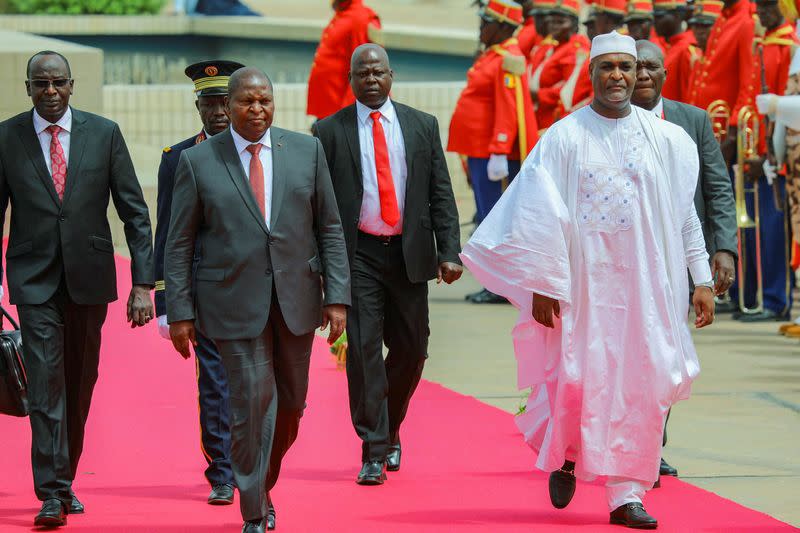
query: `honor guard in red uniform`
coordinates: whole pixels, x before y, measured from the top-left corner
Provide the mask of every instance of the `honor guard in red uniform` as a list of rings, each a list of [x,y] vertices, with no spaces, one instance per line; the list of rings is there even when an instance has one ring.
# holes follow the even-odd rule
[[[697,55],[692,64],[692,68],[706,51],[707,44],[711,29],[715,21],[721,14],[723,3],[721,0],[698,0],[694,3],[692,16],[688,21],[688,26],[695,38],[698,48]]]
[[[758,206],[759,228],[743,232],[743,244],[746,248],[744,269],[746,278],[745,305],[751,307],[756,303],[756,260],[755,231],[759,231],[761,252],[761,280],[763,295],[763,312],[737,315],[740,321],[747,322],[781,320],[788,320],[792,302],[789,258],[788,222],[784,196],[786,188],[785,177],[778,175],[772,164],[763,165],[765,157],[774,162],[774,151],[768,150],[764,139],[771,136],[766,121],[761,121],[759,129],[760,136],[759,159],[749,160],[748,169],[745,175],[758,190]],[[793,26],[786,22],[776,0],[756,0],[757,15],[760,23],[759,28],[764,30],[763,36],[756,36],[754,40],[755,48],[754,66],[748,86],[753,87],[749,104],[755,109],[755,96],[760,93],[785,94],[792,57],[800,43]],[[753,195],[746,195],[748,211],[754,217]],[[733,290],[730,295],[736,300],[737,293]]]
[[[531,96],[536,109],[537,122],[540,134],[554,122],[588,102],[591,96],[592,88],[588,72],[588,60],[590,44],[586,37],[578,33],[578,19],[579,7],[578,0],[557,0],[548,17],[548,30],[553,43],[544,54],[538,54],[531,62],[532,71],[529,83]]]
[[[690,85],[688,103],[707,110],[709,105],[716,100],[721,99],[731,107],[731,126],[735,126],[736,120],[740,107],[747,104],[755,87],[752,85],[753,47],[755,21],[749,0],[724,0],[721,14],[712,27],[704,56],[698,62]],[[733,159],[732,146],[733,140],[730,135],[723,145],[723,152],[728,162]]]
[[[627,0],[594,0],[593,5],[593,10],[595,18],[595,30],[597,35],[609,33],[616,30],[620,33],[627,34],[627,31],[621,31],[626,13]]]
[[[596,15],[593,6],[589,6],[587,18],[581,23],[585,26],[587,39],[591,42],[592,40],[597,34],[595,23],[595,19]]]
[[[332,0],[332,6],[335,12],[333,17],[323,32],[312,64],[308,84],[307,115],[322,119],[355,102],[348,78],[351,56],[356,47],[367,42],[383,44],[380,19],[374,11],[363,4],[363,0]]]
[[[546,17],[553,0],[517,0],[520,4],[523,10],[524,22],[517,34],[518,45],[524,56],[529,57],[531,53],[548,35]]]
[[[521,162],[538,140],[535,114],[530,97],[524,57],[513,35],[522,22],[522,8],[512,0],[491,0],[478,11],[481,19],[480,42],[486,48],[467,73],[467,83],[458,100],[450,124],[447,150],[467,157],[467,167],[476,203],[478,224],[482,221],[500,197],[506,183],[519,172]],[[470,300],[481,303],[492,303],[498,298],[487,291],[482,291]]]
[[[689,98],[689,94],[692,68],[701,57],[700,50],[691,31],[683,31],[683,22],[690,18],[691,12],[683,0],[654,0],[654,7],[655,31],[662,39],[665,57],[664,64],[668,74],[662,90],[662,97],[686,103]]]
[[[653,35],[653,5],[652,0],[628,0],[626,7],[626,12],[623,21],[626,25],[628,34],[636,40],[650,40]],[[660,47],[660,43],[656,42]]]

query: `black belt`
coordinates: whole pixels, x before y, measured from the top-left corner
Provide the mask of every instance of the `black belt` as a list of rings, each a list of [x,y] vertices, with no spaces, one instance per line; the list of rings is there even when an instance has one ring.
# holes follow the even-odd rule
[[[386,246],[390,244],[397,243],[401,242],[402,238],[402,234],[398,235],[375,235],[358,230],[359,236],[367,239],[376,241],[381,243]]]

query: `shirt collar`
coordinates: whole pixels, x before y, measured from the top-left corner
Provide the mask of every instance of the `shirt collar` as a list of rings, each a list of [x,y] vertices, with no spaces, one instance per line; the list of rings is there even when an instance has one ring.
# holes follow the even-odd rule
[[[650,112],[654,113],[658,118],[662,118],[663,111],[664,109],[664,105],[663,98],[659,98],[659,100]]]
[[[254,143],[247,140],[237,133],[231,124],[230,130],[238,154],[240,154],[244,152],[250,144],[262,144],[271,150],[271,141],[270,128],[268,128],[262,137]]]
[[[34,107],[33,114],[33,121],[36,134],[38,135],[48,128],[48,127],[53,124],[46,120],[39,115]],[[67,132],[71,132],[72,116],[71,107],[68,106],[66,111],[62,117],[54,124],[57,125]]]
[[[384,119],[391,123],[396,119],[396,111],[389,97],[381,107],[376,110],[370,108],[358,101],[356,101],[356,108],[359,121],[363,124],[367,125],[371,125],[370,113],[374,111],[380,111]]]

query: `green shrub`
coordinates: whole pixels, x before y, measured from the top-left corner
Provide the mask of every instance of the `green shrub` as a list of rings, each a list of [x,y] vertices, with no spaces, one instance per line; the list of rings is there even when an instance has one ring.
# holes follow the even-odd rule
[[[73,15],[86,14],[129,15],[158,13],[166,0],[9,0],[10,7],[13,12],[24,14],[69,14]]]

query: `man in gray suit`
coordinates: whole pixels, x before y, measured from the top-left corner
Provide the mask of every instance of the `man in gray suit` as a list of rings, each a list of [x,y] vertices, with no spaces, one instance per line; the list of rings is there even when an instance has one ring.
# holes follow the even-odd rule
[[[636,43],[638,56],[636,85],[632,98],[632,104],[652,111],[666,120],[682,127],[691,137],[697,146],[700,170],[695,197],[695,207],[702,226],[708,252],[711,257],[711,266],[715,284],[714,290],[717,295],[724,294],[734,281],[737,244],[737,228],[735,203],[727,168],[706,112],[694,106],[662,98],[661,91],[667,75],[662,52],[658,46],[648,40],[641,40]],[[662,459],[661,474],[677,476],[677,470]],[[666,445],[666,428],[663,439]]]
[[[244,521],[243,532],[261,532],[275,527],[275,512],[268,492],[276,483],[283,456],[296,438],[307,394],[310,352],[316,327],[331,325],[329,344],[341,335],[345,326],[346,307],[350,304],[350,276],[344,237],[326,160],[319,140],[271,126],[274,110],[273,86],[265,74],[256,69],[242,68],[231,76],[226,104],[231,120],[231,128],[182,153],[176,172],[170,228],[166,246],[165,284],[170,333],[175,349],[188,359],[190,343],[195,343],[195,327],[217,344],[228,376],[230,391],[232,465]],[[196,247],[202,250],[194,279],[191,270]]]
[[[28,62],[26,87],[34,108],[0,123],[0,225],[5,219],[6,208],[11,205],[11,223],[7,253],[7,277],[11,303],[18,307],[28,382],[32,439],[32,466],[36,496],[44,503],[35,520],[36,526],[57,527],[66,524],[66,514],[84,513],[84,507],[71,489],[83,447],[85,426],[98,373],[101,332],[109,303],[117,298],[116,266],[107,210],[110,197],[123,223],[131,260],[132,289],[128,298],[127,317],[134,327],[145,325],[154,315],[149,293],[153,285],[153,246],[148,211],[124,140],[117,123],[68,106],[75,85],[67,58],[52,50],[34,54]]]

